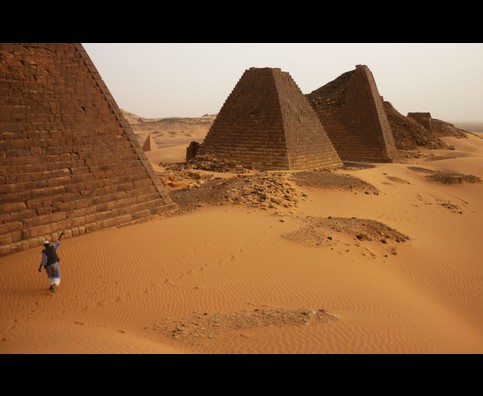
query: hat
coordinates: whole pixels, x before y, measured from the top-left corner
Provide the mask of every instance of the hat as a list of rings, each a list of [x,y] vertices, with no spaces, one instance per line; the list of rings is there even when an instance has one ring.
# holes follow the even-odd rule
[[[47,239],[45,242],[44,240],[44,245],[49,245],[50,243]]]

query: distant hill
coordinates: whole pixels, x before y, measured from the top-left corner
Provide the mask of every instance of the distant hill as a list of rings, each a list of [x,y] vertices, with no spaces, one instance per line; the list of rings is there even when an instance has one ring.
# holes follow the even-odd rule
[[[159,118],[145,118],[125,110],[121,110],[124,116],[138,136],[138,141],[142,146],[149,132],[159,148],[174,146],[183,144],[187,146],[192,141],[202,142],[217,115],[207,115],[199,117],[181,117]]]

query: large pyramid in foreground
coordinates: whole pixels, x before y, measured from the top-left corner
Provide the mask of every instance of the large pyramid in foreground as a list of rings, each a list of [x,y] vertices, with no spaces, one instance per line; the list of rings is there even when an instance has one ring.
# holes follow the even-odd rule
[[[356,69],[343,74],[333,81],[306,95],[317,113],[338,153],[343,160],[348,160],[374,162],[391,162],[396,158],[397,152],[392,131],[385,112],[382,99],[378,92],[374,78],[368,67],[364,65],[357,65]]]
[[[65,229],[66,238],[102,228],[129,223],[176,207],[165,191],[138,143],[131,128],[122,115],[117,105],[82,45],[78,44],[0,44],[0,256],[40,245],[45,238],[51,239]]]
[[[246,70],[225,102],[198,151],[198,155],[210,154],[219,159],[229,159],[259,169],[293,169],[334,168],[342,166],[340,159],[328,137],[315,112],[294,81],[287,72],[283,72],[278,68],[251,68]]]

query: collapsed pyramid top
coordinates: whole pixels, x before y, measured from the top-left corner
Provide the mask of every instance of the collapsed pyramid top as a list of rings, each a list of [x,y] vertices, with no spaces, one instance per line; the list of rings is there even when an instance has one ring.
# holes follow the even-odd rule
[[[251,68],[246,70],[225,102],[200,148],[199,155],[210,154],[220,159],[228,159],[260,169],[287,169],[334,168],[343,165],[316,114],[290,75],[277,68]]]
[[[397,153],[393,136],[384,108],[382,99],[378,92],[374,77],[368,67],[364,65],[357,65],[355,70],[344,73],[336,79],[306,95],[318,115],[338,153],[343,160],[385,162],[394,160]]]
[[[138,143],[130,126],[125,119],[89,57],[81,44],[16,43],[12,44],[0,44],[0,256],[40,245],[44,239],[54,239],[63,229],[67,238],[102,228],[133,222],[171,209],[175,206],[167,194]]]
[[[414,120],[424,127],[429,131],[432,132],[432,124],[431,120],[432,118],[430,113],[428,112],[408,112],[407,117],[412,119]]]

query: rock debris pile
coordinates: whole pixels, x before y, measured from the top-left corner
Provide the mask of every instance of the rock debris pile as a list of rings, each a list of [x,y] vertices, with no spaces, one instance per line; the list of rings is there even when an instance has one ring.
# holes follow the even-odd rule
[[[154,323],[150,328],[154,331],[160,331],[167,336],[186,343],[198,343],[202,338],[209,339],[230,332],[242,331],[255,328],[279,326],[307,326],[315,324],[326,323],[338,319],[334,316],[329,314],[324,309],[256,309],[252,311],[244,310],[236,312],[198,313],[193,313],[190,317],[175,320],[175,319],[168,318],[160,323]]]
[[[307,247],[316,247],[333,246],[337,244],[337,234],[342,233],[351,235],[355,240],[362,241],[376,241],[386,245],[390,240],[399,243],[410,239],[408,236],[376,220],[366,219],[338,217],[330,217],[326,218],[309,216],[304,221],[304,226],[297,230],[285,234],[284,237],[289,240]]]

